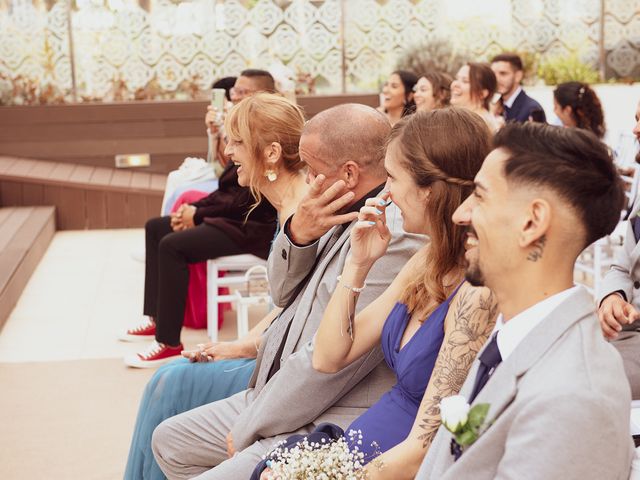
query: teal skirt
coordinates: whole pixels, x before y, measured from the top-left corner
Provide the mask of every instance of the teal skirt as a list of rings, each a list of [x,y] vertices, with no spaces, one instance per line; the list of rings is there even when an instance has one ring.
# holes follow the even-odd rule
[[[180,359],[163,366],[156,372],[147,385],[143,394],[136,422],[124,477],[127,480],[162,480],[166,478],[155,461],[151,448],[151,439],[154,429],[165,419],[200,406],[220,400],[246,389],[255,366],[255,359],[237,359],[206,363],[191,363],[186,359]]]

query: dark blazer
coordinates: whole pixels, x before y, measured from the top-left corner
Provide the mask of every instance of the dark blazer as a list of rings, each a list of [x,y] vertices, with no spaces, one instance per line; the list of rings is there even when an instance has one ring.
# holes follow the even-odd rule
[[[243,249],[252,254],[266,259],[276,230],[277,214],[274,208],[264,197],[255,209],[246,217],[255,200],[249,188],[238,185],[237,166],[230,162],[219,177],[218,188],[206,197],[191,204],[197,208],[194,217],[194,223],[197,225],[203,222],[218,228]]]
[[[532,111],[537,110],[541,111],[542,120],[546,121],[546,117],[543,109],[537,101],[527,95],[524,90],[521,90],[510,108],[505,105],[504,108],[505,120],[508,121],[524,122],[528,121]]]

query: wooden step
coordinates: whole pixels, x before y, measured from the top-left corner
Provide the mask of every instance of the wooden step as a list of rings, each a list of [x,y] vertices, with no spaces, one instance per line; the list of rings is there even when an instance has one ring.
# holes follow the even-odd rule
[[[166,181],[166,175],[160,174],[68,163],[0,156],[0,205],[4,207],[15,206],[38,206],[51,205],[56,207],[56,222],[58,230],[69,230],[142,227],[149,218],[159,215]]]
[[[55,207],[30,207],[0,208],[0,330],[15,306],[23,290],[49,245],[55,231]]]

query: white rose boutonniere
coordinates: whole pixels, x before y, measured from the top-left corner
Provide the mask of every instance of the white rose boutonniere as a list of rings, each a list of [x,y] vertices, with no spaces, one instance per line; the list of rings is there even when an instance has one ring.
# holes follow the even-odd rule
[[[478,404],[471,408],[464,396],[460,395],[443,398],[440,404],[440,408],[442,424],[453,434],[454,438],[451,445],[451,452],[457,460],[465,448],[471,445],[478,439],[490,406],[488,403]]]

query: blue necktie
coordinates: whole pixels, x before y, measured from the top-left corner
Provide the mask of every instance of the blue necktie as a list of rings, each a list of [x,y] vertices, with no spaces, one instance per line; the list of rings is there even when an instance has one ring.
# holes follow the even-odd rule
[[[636,216],[631,220],[633,227],[634,237],[637,243],[640,239],[640,217]]]
[[[479,357],[480,364],[478,369],[476,378],[471,395],[468,401],[471,404],[478,394],[486,384],[496,367],[501,363],[502,359],[497,343],[497,336],[498,332],[495,332],[492,337],[487,346]]]

